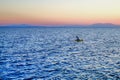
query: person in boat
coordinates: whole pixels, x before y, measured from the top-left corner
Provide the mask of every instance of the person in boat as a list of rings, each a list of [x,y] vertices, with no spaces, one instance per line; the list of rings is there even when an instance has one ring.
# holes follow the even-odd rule
[[[78,36],[76,36],[76,41],[79,41],[80,40]]]
[[[74,41],[81,42],[83,41],[83,39],[79,39],[78,35],[77,37],[76,35],[76,40]]]

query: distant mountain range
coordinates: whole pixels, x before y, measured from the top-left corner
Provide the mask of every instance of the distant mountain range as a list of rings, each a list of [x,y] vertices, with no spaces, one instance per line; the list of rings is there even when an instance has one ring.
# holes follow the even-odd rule
[[[56,25],[50,26],[46,26],[36,25],[38,26],[34,25],[24,24],[20,24],[6,25],[1,25],[0,27],[4,28],[2,27],[13,28],[30,28],[43,27],[87,27],[100,28],[114,27],[120,27],[120,25],[117,25],[109,23],[95,23],[97,24],[87,25]]]
[[[38,27],[34,25],[24,24],[12,24],[10,25],[1,25],[0,27],[4,27],[11,28],[29,28],[32,27],[30,28],[34,27]]]
[[[117,25],[109,23],[95,23],[97,24],[88,25],[88,27],[120,27],[120,25]]]

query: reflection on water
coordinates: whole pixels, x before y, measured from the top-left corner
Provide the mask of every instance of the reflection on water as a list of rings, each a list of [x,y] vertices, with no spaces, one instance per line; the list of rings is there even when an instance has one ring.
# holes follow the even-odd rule
[[[120,78],[120,29],[118,28],[1,28],[0,31],[0,79],[7,80],[35,80],[39,79],[44,80],[87,80],[89,79],[92,80],[119,80]],[[74,42],[76,35],[85,40],[82,42]]]

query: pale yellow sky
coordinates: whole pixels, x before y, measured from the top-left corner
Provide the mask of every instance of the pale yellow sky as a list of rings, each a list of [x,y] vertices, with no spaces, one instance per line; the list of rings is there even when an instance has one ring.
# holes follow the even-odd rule
[[[40,24],[44,25],[48,24],[84,24],[101,23],[109,23],[120,24],[120,0],[0,0],[0,24],[24,24]]]

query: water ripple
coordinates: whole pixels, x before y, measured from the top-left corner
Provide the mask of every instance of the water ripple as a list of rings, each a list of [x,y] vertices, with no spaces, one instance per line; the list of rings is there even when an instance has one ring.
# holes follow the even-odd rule
[[[15,29],[7,28],[1,28],[0,31],[0,79],[5,80],[89,80],[120,80],[120,39],[120,35],[119,28],[66,28],[13,28]],[[76,35],[84,39],[84,42],[80,43],[75,42],[74,40]]]

